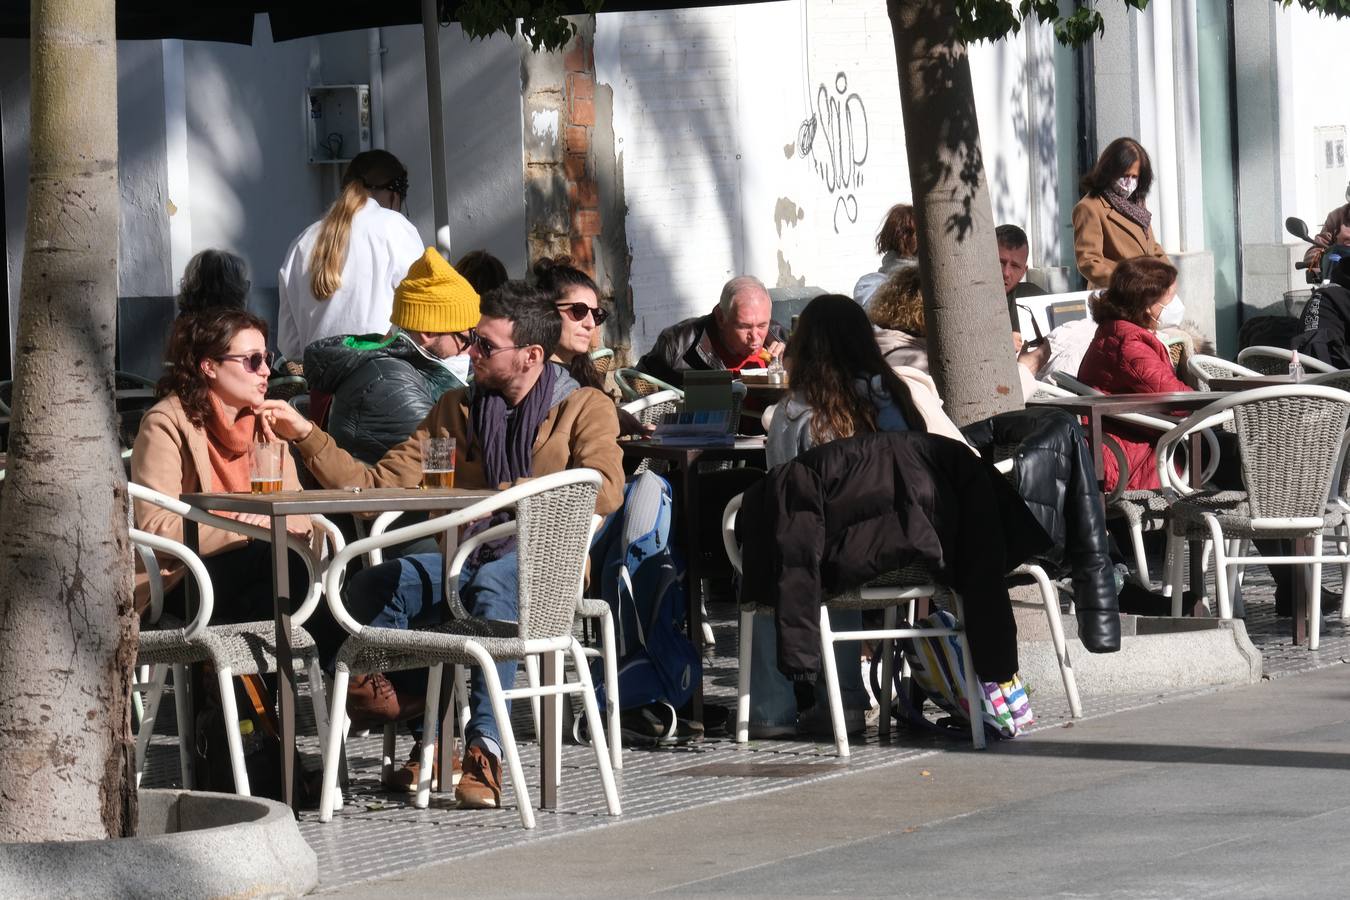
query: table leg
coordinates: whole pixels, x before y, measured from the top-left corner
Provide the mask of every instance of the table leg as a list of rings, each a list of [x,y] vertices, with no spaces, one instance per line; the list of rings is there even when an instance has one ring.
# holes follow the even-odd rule
[[[1306,643],[1308,638],[1310,607],[1308,602],[1309,586],[1309,571],[1307,566],[1301,563],[1293,566],[1292,588],[1294,593],[1292,608],[1293,616],[1293,644],[1297,646]],[[1308,539],[1296,539],[1293,543],[1294,554],[1305,554],[1309,552]]]
[[[295,687],[291,638],[291,593],[287,552],[287,516],[278,515],[272,518],[271,535],[273,554],[274,614],[278,678],[278,722],[280,731],[283,802],[294,810],[296,801],[295,732]]]
[[[540,807],[544,809],[556,809],[558,805],[558,788],[560,760],[561,695],[541,697],[541,732],[538,737],[541,758],[540,773]],[[561,659],[558,653],[544,653],[540,662],[542,687],[558,686],[561,680]]]
[[[1192,607],[1189,611],[1185,607],[1185,595],[1183,586],[1174,586],[1174,590],[1183,590],[1183,614],[1196,615],[1200,605],[1208,596],[1207,588],[1203,569],[1203,541],[1191,541],[1187,542],[1189,558],[1189,582],[1192,592]],[[1191,486],[1198,489],[1203,486],[1201,481],[1202,467],[1202,440],[1200,432],[1196,432],[1188,438],[1189,448],[1189,467]],[[1216,571],[1216,578],[1221,576]],[[1219,614],[1216,608],[1214,615]]]
[[[204,667],[200,664],[194,664],[185,670],[192,674],[179,684],[175,675],[174,691],[176,696],[181,690],[184,699],[181,706],[176,704],[175,709],[183,711],[183,720],[176,723],[180,734],[185,733],[183,729],[189,729],[186,733],[194,734],[196,721],[193,686],[202,683],[201,675]],[[185,621],[191,622],[196,616],[199,602],[198,589],[195,579],[186,577],[183,582],[185,587]],[[199,534],[198,525],[195,521],[185,518],[183,523],[184,531],[184,545],[194,553],[198,553],[199,545]],[[183,787],[186,791],[196,787],[195,771],[191,770],[181,773]],[[194,754],[189,753],[186,758],[191,763]]]
[[[451,665],[442,666],[442,679],[439,701],[438,719],[440,730],[436,738],[441,780],[438,786],[442,792],[452,791],[451,774],[456,753],[455,740],[455,705],[453,701],[455,687],[455,667]],[[448,578],[449,565],[458,549],[458,529],[451,528],[447,531],[442,542],[443,558],[443,577]],[[451,587],[447,581],[443,586],[443,600],[448,606],[448,592]]]
[[[686,574],[689,637],[701,660],[703,650],[701,549],[698,530],[698,493],[696,487],[698,454],[687,453],[682,464],[682,487],[685,528]],[[701,677],[695,686],[691,702],[691,716],[696,721],[703,721],[703,687]]]

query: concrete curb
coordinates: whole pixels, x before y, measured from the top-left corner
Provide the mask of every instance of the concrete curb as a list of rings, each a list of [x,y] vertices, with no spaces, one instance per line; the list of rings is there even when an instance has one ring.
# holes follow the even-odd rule
[[[317,858],[301,836],[292,813],[282,804],[269,800],[216,793],[142,789],[140,793],[140,834],[124,840],[0,844],[0,897],[51,896],[90,898],[146,898],[295,897],[312,890],[318,883]]]
[[[1259,681],[1262,674],[1261,654],[1247,636],[1244,624],[1240,620],[1141,618],[1136,632],[1123,634],[1120,651],[1110,654],[1090,654],[1075,634],[1066,616],[1067,650],[1082,696],[1112,692],[1133,694],[1225,685],[1241,685]],[[1024,681],[1042,694],[1062,692],[1062,682],[1052,646],[1048,640],[1019,640],[1020,673]]]

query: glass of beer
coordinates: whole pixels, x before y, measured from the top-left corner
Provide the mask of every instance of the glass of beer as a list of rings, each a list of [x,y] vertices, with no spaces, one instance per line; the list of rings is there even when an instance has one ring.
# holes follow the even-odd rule
[[[453,488],[455,484],[455,466],[456,440],[451,437],[428,437],[421,439],[422,461],[422,488]]]
[[[280,492],[282,488],[283,456],[285,444],[281,442],[254,442],[251,447],[250,460],[250,485],[252,494],[266,494]]]

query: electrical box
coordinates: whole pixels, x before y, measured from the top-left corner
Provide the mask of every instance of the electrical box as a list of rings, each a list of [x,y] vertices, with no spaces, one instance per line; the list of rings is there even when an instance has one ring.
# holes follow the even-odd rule
[[[371,113],[369,87],[365,84],[311,86],[306,88],[305,97],[308,161],[312,164],[345,164],[360,153],[371,149]]]

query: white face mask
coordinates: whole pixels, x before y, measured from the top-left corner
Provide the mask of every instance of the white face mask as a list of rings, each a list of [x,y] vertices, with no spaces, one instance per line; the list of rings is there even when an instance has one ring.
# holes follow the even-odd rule
[[[1117,180],[1116,185],[1119,192],[1127,198],[1133,195],[1138,186],[1138,178],[1135,176],[1123,176]]]
[[[1184,306],[1179,297],[1174,297],[1174,299],[1162,309],[1160,314],[1156,319],[1157,327],[1175,327],[1181,324],[1184,316]]]
[[[463,384],[468,385],[469,381],[469,373],[471,365],[471,360],[468,354],[463,354],[439,360],[441,364]]]

